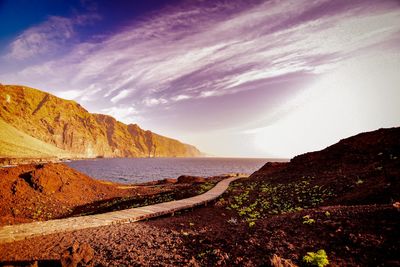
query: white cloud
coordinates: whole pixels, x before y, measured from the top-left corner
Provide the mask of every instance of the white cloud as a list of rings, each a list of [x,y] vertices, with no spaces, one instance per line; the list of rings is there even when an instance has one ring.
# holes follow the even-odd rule
[[[173,97],[170,99],[177,102],[180,101],[190,99],[191,97],[187,95],[178,95]]]
[[[53,16],[43,23],[28,29],[18,36],[10,45],[10,52],[7,57],[19,60],[25,59],[40,55],[49,52],[53,52],[67,40],[73,37],[74,33],[73,24],[70,19],[61,17]]]
[[[169,102],[166,99],[162,98],[146,98],[141,102],[147,106],[151,107],[154,106],[162,104],[165,104]]]
[[[137,122],[137,116],[138,112],[137,111],[134,107],[130,106],[126,106],[122,105],[123,106],[115,106],[110,108],[106,108],[101,110],[102,113],[109,115],[115,118],[120,121],[127,123],[133,123]]]
[[[73,100],[81,96],[84,92],[85,91],[73,90],[69,90],[65,91],[58,92],[54,93],[59,97],[64,99]]]
[[[38,25],[32,27],[26,30],[16,37],[14,41],[9,46],[10,51],[6,56],[6,58],[21,60],[32,58],[43,55],[47,55],[58,52],[58,49],[63,48],[67,42],[74,38],[76,34],[74,27],[77,25],[83,25],[99,19],[100,17],[95,14],[87,14],[85,15],[80,15],[70,18],[55,16],[51,16],[44,22]]]
[[[248,83],[293,72],[302,72],[323,73],[335,67],[334,60],[378,43],[392,35],[400,28],[399,10],[389,12],[371,8],[364,11],[355,11],[350,8],[345,12],[319,18],[309,21],[295,23],[286,27],[279,26],[302,12],[316,7],[325,1],[316,1],[312,2],[296,1],[279,2],[269,1],[254,8],[241,11],[226,20],[203,21],[203,15],[213,10],[204,8],[192,8],[191,12],[172,10],[139,23],[97,44],[82,44],[75,47],[64,59],[53,62],[51,68],[41,74],[47,79],[57,79],[51,71],[69,78],[70,87],[85,89],[90,85],[95,84],[108,90],[106,98],[126,87],[133,87],[148,99],[153,94],[172,100],[179,95],[185,95],[188,87],[192,88],[191,95],[211,96],[222,95],[240,91]],[[24,70],[25,79],[44,79],[32,67]],[[18,49],[26,52],[13,54],[24,57],[31,53],[41,53],[33,49]],[[51,41],[51,34],[45,31],[45,39]],[[328,56],[325,60],[315,61],[315,57]],[[65,34],[59,30],[61,36],[74,35],[71,25],[71,34]],[[182,23],[188,27],[175,28]],[[31,32],[41,32],[39,29]],[[174,82],[180,82],[177,87]]]
[[[200,97],[203,98],[205,98],[217,95],[219,94],[215,91],[204,91],[200,93]]]
[[[128,96],[130,92],[130,90],[123,90],[121,91],[115,96],[110,99],[111,102],[116,103],[120,101],[121,100],[122,100]]]

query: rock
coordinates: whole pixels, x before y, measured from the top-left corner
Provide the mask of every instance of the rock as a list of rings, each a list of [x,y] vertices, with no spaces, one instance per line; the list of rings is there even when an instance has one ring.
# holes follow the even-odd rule
[[[177,182],[178,183],[180,184],[185,183],[191,184],[192,183],[202,183],[206,182],[206,178],[194,176],[192,176],[182,175],[178,177]]]
[[[60,261],[61,261],[61,266],[64,267],[90,266],[93,266],[94,251],[90,246],[90,245],[86,243],[80,244],[76,242],[74,244],[62,253]]]
[[[177,179],[171,178],[168,178],[158,181],[158,184],[173,184],[177,183]]]
[[[63,183],[60,176],[57,176],[53,174],[49,175],[50,171],[46,168],[41,167],[35,170],[31,173],[30,178],[30,182],[33,186],[33,188],[42,192],[50,194],[48,193],[53,193],[60,190],[63,185]]]

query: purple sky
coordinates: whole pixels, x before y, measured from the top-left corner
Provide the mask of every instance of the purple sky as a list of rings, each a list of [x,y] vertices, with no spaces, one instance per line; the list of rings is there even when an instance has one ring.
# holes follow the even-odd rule
[[[323,148],[345,137],[364,131],[400,125],[400,1],[296,0],[292,1],[151,1],[147,6],[139,1],[121,1],[108,2],[72,1],[70,6],[56,9],[47,2],[43,9],[34,12],[30,21],[18,22],[19,16],[12,16],[12,5],[24,5],[27,1],[0,2],[0,17],[9,17],[7,31],[0,31],[0,82],[7,84],[22,84],[41,89],[67,99],[74,99],[92,112],[109,114],[126,123],[137,123],[144,128],[193,144],[206,153],[222,156],[273,157],[290,157],[300,153]]]

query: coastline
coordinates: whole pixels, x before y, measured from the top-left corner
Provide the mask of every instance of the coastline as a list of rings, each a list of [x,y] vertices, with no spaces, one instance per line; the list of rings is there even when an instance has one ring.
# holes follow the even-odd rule
[[[145,221],[52,234],[0,245],[1,264],[17,265],[22,261],[32,264],[48,261],[58,265],[65,255],[84,257],[94,265],[111,265],[148,266],[160,263],[167,266],[274,266],[272,262],[288,262],[294,266],[304,266],[304,255],[323,250],[332,266],[397,266],[400,262],[400,221],[399,144],[400,127],[361,134],[341,141],[323,150],[304,154],[286,163],[268,162],[248,178],[233,182],[224,194],[206,206],[188,210]],[[7,207],[8,220],[15,215],[29,219],[42,220],[50,219],[48,215],[70,214],[74,207],[71,202],[84,206],[88,203],[99,204],[93,209],[114,207],[119,208],[138,204],[146,207],[154,201],[165,202],[178,198],[176,194],[196,190],[196,194],[209,190],[212,185],[204,178],[185,176],[144,185],[125,185],[95,180],[74,170],[61,162],[35,165],[20,165],[15,168],[0,168],[0,187],[5,205],[0,205],[2,215]],[[84,249],[92,253],[75,254]],[[75,215],[84,215],[86,211],[81,211]],[[129,203],[132,197],[138,202]],[[106,199],[103,203],[95,200]],[[126,193],[125,199],[120,193]]]
[[[4,225],[34,221],[102,213],[137,207],[196,196],[210,189],[218,182],[228,177],[238,176],[238,174],[230,175],[222,175],[204,178],[195,176],[184,176],[143,183],[135,183],[127,184],[95,179],[84,174],[62,163],[42,163],[36,164],[26,164],[0,169],[0,192],[2,196],[0,206],[0,225]]]
[[[204,158],[201,156],[192,156],[162,157],[145,157],[147,156],[139,157],[105,157],[101,156],[93,157],[60,157],[54,156],[52,157],[23,157],[19,158],[11,157],[0,157],[0,168],[5,167],[22,165],[31,164],[55,163],[69,162],[72,161],[87,160],[110,159],[128,159],[141,158],[139,159],[148,158]]]

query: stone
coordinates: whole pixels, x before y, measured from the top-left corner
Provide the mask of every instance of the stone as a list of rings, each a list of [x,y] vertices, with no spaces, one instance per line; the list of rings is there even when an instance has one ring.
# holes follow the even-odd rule
[[[77,242],[73,242],[75,243],[61,254],[61,259],[60,259],[62,267],[67,267],[88,266],[93,266],[94,251],[89,244],[86,243],[80,244]]]

